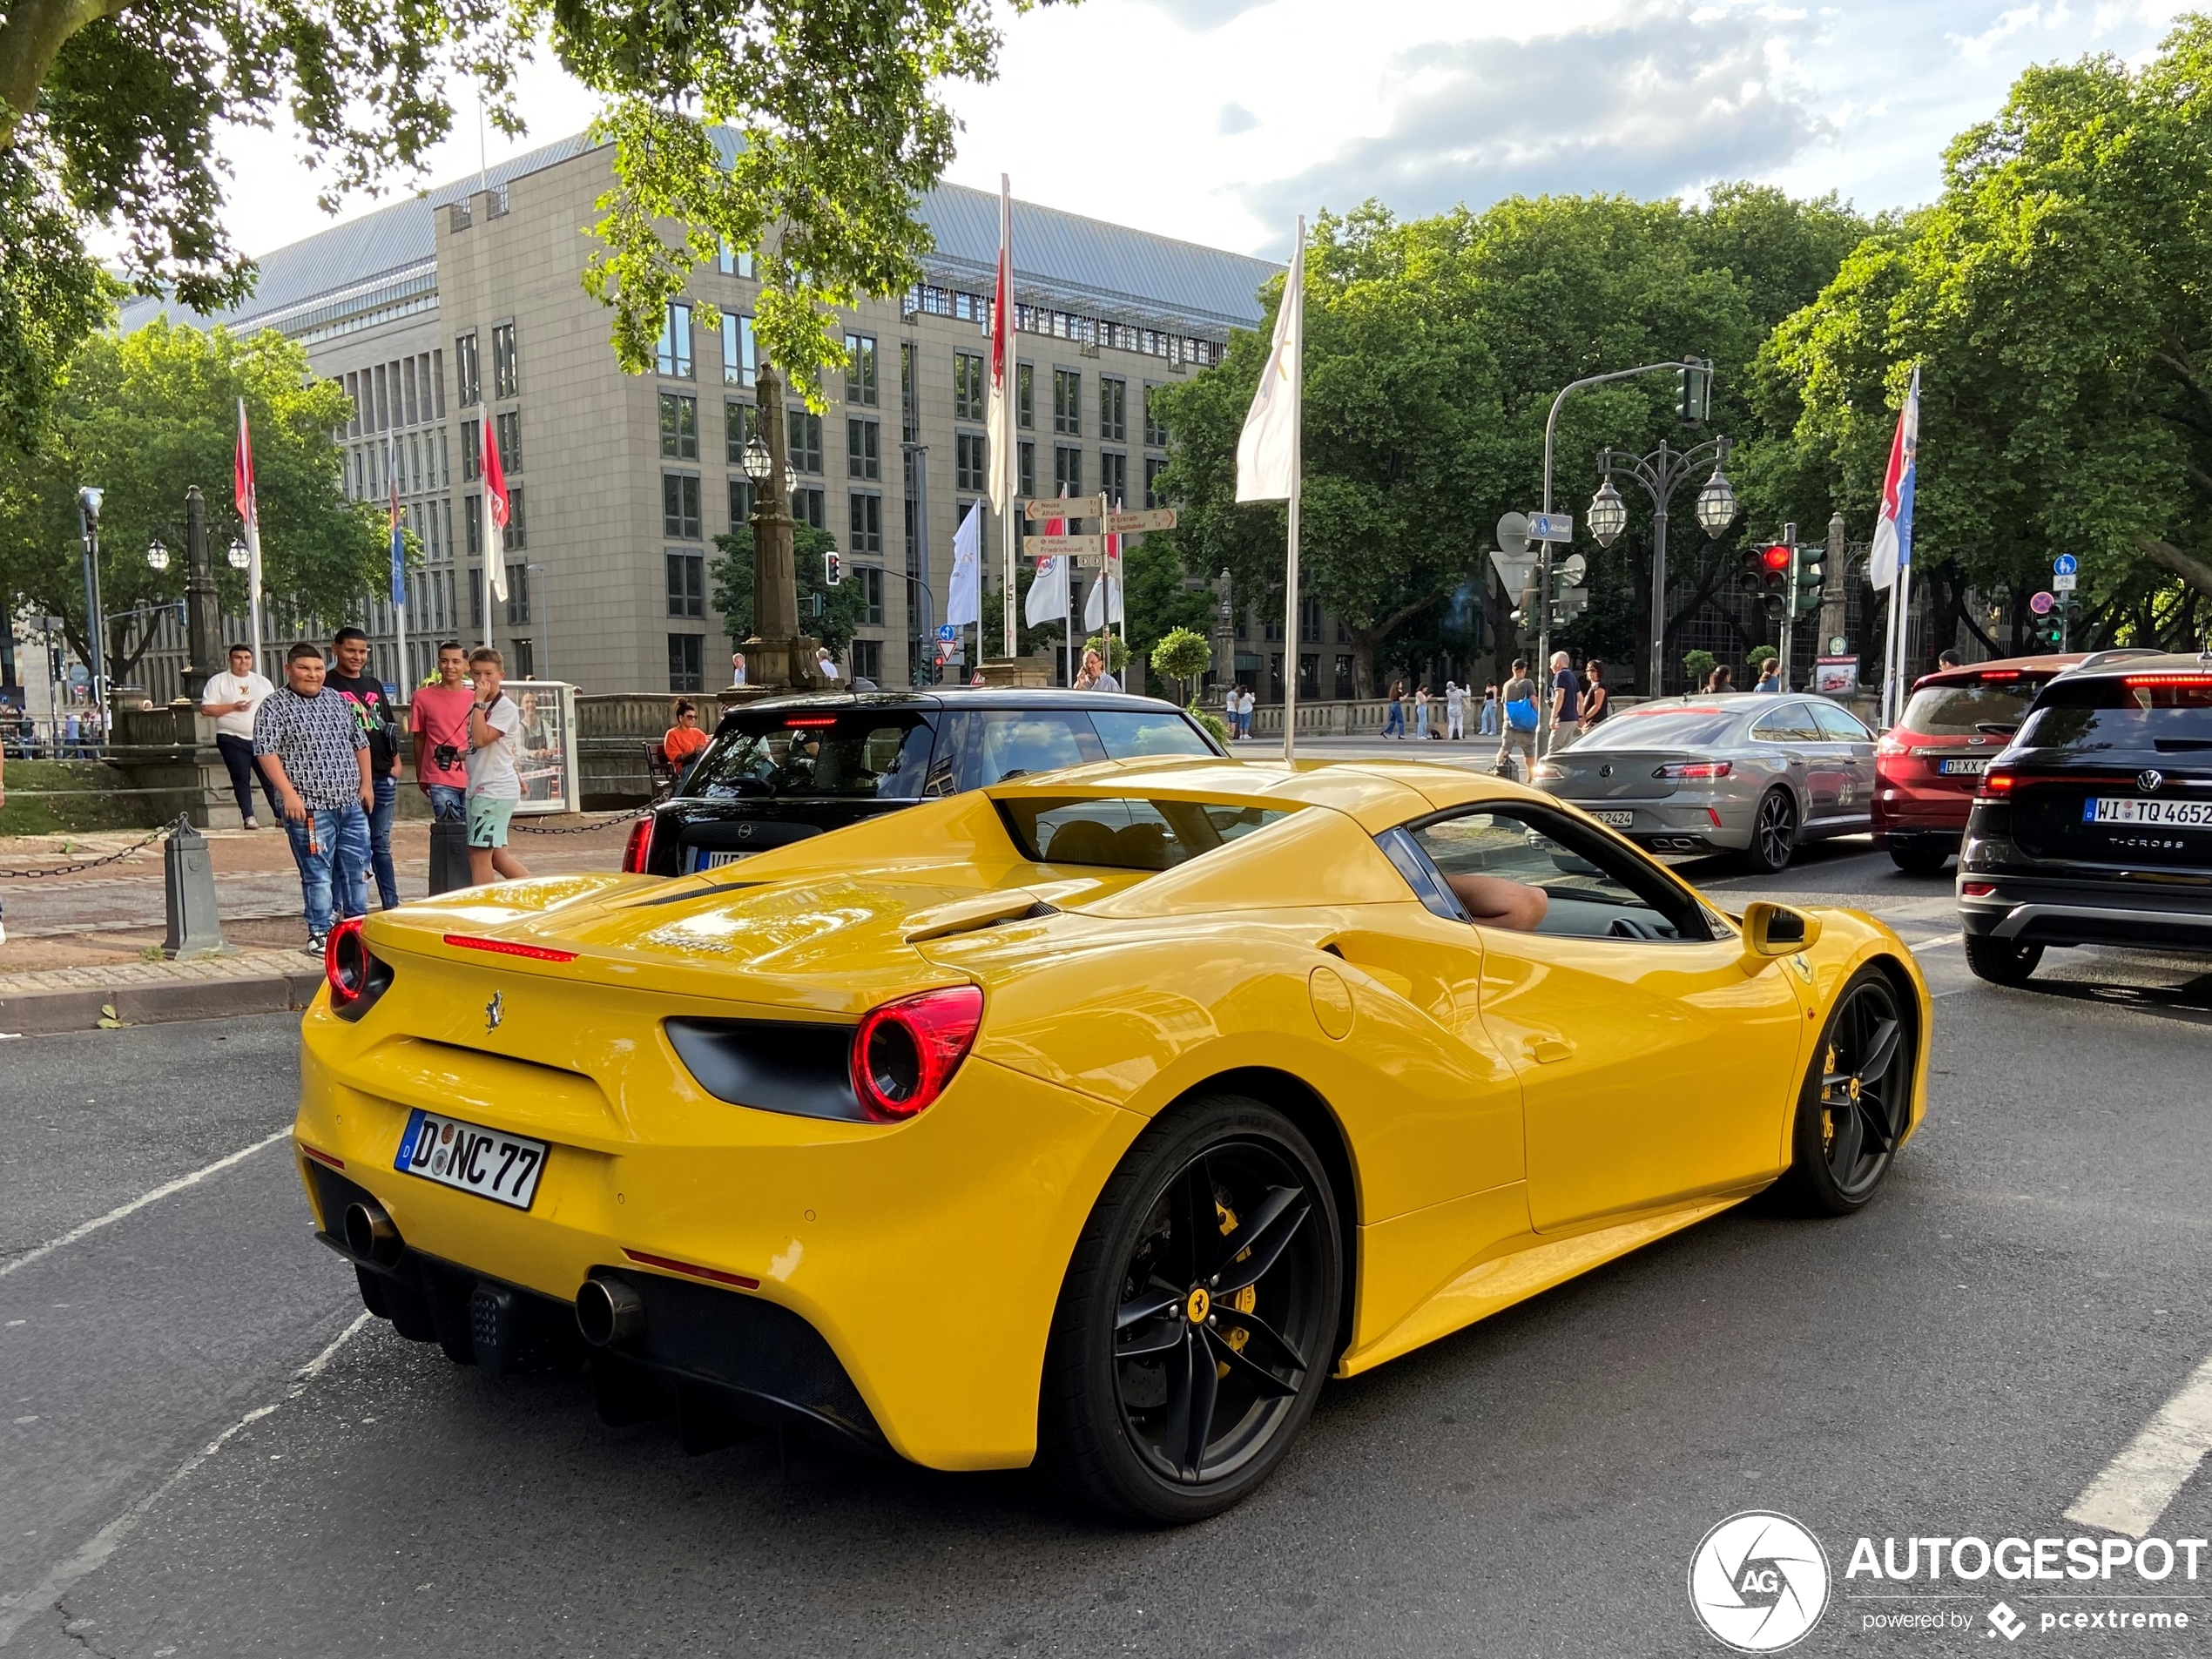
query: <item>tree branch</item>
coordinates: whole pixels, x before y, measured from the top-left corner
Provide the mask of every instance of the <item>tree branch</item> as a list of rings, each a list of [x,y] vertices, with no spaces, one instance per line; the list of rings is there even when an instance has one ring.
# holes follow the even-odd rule
[[[2160,538],[2143,538],[2139,543],[2147,558],[2154,564],[2176,577],[2199,592],[2212,596],[2212,565]]]
[[[4,21],[0,21],[0,150],[12,149],[21,121],[37,104],[40,89],[60,51],[70,37],[98,18],[121,11],[125,0],[11,0]]]

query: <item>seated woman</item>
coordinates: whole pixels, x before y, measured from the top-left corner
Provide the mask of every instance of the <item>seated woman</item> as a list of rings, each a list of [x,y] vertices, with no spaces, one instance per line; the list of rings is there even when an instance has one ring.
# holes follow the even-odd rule
[[[701,728],[696,705],[688,699],[680,699],[675,704],[674,713],[675,723],[663,737],[662,748],[671,764],[680,770],[711,742],[710,735]]]
[[[1501,877],[1468,873],[1446,875],[1447,883],[1474,923],[1515,931],[1534,932],[1548,914],[1549,899],[1542,888]]]

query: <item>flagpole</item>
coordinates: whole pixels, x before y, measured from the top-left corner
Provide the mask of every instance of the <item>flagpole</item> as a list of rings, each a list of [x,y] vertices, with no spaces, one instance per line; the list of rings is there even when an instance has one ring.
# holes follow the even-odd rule
[[[1285,654],[1284,723],[1284,756],[1286,765],[1295,765],[1295,730],[1299,658],[1299,550],[1302,482],[1302,428],[1303,331],[1301,327],[1291,366],[1290,387],[1293,470],[1288,503]],[[1289,280],[1297,280],[1301,272],[1305,224],[1302,214],[1298,219]],[[1282,304],[1302,304],[1302,297],[1285,291]]]
[[[1002,524],[1002,636],[1005,658],[1010,662],[1017,654],[1015,610],[1020,529],[1026,505],[1019,498],[1018,361],[1011,246],[1010,177],[1002,172],[1001,211],[1001,254],[1006,267],[1005,318],[994,317],[994,328],[1001,330],[1005,343],[1003,394],[1004,455],[1001,457],[1007,508]],[[981,624],[977,624],[979,662],[981,655]]]
[[[403,690],[411,685],[408,658],[407,613],[403,542],[401,536],[396,470],[391,473],[392,523],[389,529],[394,545],[390,550],[395,579],[388,585],[399,596],[394,604],[398,683]],[[396,469],[396,434],[388,441],[391,448],[387,465]]]

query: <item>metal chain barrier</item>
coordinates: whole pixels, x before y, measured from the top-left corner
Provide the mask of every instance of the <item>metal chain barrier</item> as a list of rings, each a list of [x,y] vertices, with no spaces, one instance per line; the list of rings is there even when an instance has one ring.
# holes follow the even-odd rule
[[[609,815],[591,823],[556,828],[541,828],[524,822],[510,820],[510,832],[547,836],[565,836],[595,833],[646,816],[652,810],[650,805],[628,813]]]
[[[188,815],[179,814],[176,819],[159,827],[133,845],[100,857],[56,866],[16,869],[0,868],[0,879],[38,879],[78,873],[120,861],[181,830],[192,828]]]

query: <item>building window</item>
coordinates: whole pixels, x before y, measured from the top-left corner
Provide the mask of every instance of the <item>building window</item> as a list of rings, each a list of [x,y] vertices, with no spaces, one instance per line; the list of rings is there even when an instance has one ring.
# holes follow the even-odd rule
[[[660,452],[664,457],[694,460],[698,456],[696,398],[663,392],[658,396]]]
[[[471,420],[462,426],[461,431],[463,456],[463,482],[473,482],[480,477],[482,470],[482,428],[480,421]]]
[[[1310,598],[1301,598],[1299,606],[1300,615],[1300,644],[1319,644],[1321,637],[1322,609],[1318,601]]]
[[[882,677],[880,641],[854,639],[849,646],[848,665],[853,678],[866,678],[880,684]]]
[[[979,421],[985,419],[987,399],[987,380],[984,358],[979,354],[959,353],[955,354],[954,397],[954,417],[961,420]]]
[[[861,625],[880,627],[885,625],[884,598],[884,570],[878,566],[855,564],[850,568],[848,577],[860,585],[863,602]]]
[[[669,691],[676,693],[704,691],[703,637],[696,634],[668,635]]]
[[[955,488],[961,491],[982,492],[988,489],[988,437],[981,433],[961,432],[955,434]]]
[[[1102,377],[1100,383],[1100,436],[1103,441],[1126,442],[1126,401],[1127,382],[1122,379]]]
[[[846,402],[872,408],[879,404],[879,374],[877,341],[873,336],[847,334],[845,341],[848,360],[846,380]]]
[[[1318,700],[1319,696],[1318,685],[1318,656],[1309,653],[1301,653],[1298,658],[1299,695],[1301,699]]]
[[[1100,471],[1100,491],[1105,497],[1109,510],[1121,510],[1127,498],[1127,455],[1118,452],[1105,451],[1101,453]]]
[[[536,678],[535,665],[535,639],[526,635],[511,641],[517,678],[527,681]]]
[[[518,367],[515,328],[513,322],[496,324],[492,330],[496,397],[502,400],[518,397]]]
[[[849,493],[849,537],[846,550],[851,555],[880,555],[882,551],[881,495],[873,492],[853,491]]]
[[[792,499],[792,514],[794,523],[803,523],[819,529],[826,529],[826,493],[821,488],[801,488],[793,493]]]
[[[1082,452],[1079,448],[1057,444],[1054,448],[1055,467],[1054,483],[1055,495],[1079,496],[1082,494]]]
[[[1143,389],[1143,442],[1147,447],[1163,448],[1169,447],[1170,433],[1165,422],[1156,412],[1156,395],[1164,389],[1157,384],[1148,383]]]
[[[701,536],[699,478],[695,475],[664,472],[663,477],[664,535],[673,537],[698,540]]]
[[[1168,462],[1160,457],[1146,456],[1144,462],[1144,500],[1146,509],[1156,509],[1166,504],[1157,488],[1159,478],[1167,468]]]
[[[507,567],[507,597],[505,601],[505,621],[509,627],[529,625],[530,620],[530,597],[528,583],[529,565],[510,563]],[[528,678],[528,674],[517,668],[517,678]]]
[[[914,341],[908,340],[900,343],[901,395],[900,399],[902,442],[910,444],[919,442],[919,404],[915,373],[917,347]]]
[[[502,548],[508,551],[523,550],[527,545],[524,491],[520,485],[511,485],[508,490],[509,504],[509,517],[502,532]]]
[[[1035,444],[1029,441],[1022,441],[1018,448],[1018,494],[1024,498],[1034,498],[1037,494],[1036,483]]]
[[[752,317],[725,311],[722,320],[723,373],[725,383],[750,387],[756,385],[758,358]]]
[[[471,567],[467,570],[468,586],[470,599],[469,627],[480,631],[483,625],[483,594],[481,567]],[[476,539],[473,516],[470,543],[472,556],[475,550]]]
[[[473,331],[455,336],[456,400],[459,407],[469,408],[480,402],[480,368],[477,335]]]
[[[817,473],[824,472],[823,445],[823,425],[821,416],[802,409],[792,409],[787,413],[786,429],[789,464],[798,471]]]
[[[509,410],[496,414],[494,421],[502,473],[516,474],[523,470],[519,438],[519,410]]]
[[[1351,700],[1354,696],[1353,657],[1350,654],[1339,653],[1335,658],[1335,683],[1334,695],[1337,700]]]
[[[1080,407],[1081,401],[1081,371],[1055,368],[1054,373],[1054,432],[1057,435],[1081,436]]]
[[[758,406],[733,400],[725,400],[725,461],[732,466],[742,465],[745,449],[753,432]]]
[[[692,308],[689,302],[677,301],[669,305],[657,349],[656,362],[657,373],[664,377],[690,379],[693,377]]]
[[[667,615],[681,618],[703,618],[705,615],[705,561],[703,554],[671,550],[664,555],[667,596]]]
[[[847,420],[847,442],[848,476],[877,482],[881,476],[880,431],[881,423],[873,419],[852,417]]]
[[[726,241],[722,241],[718,247],[717,267],[720,274],[735,276],[745,280],[752,280],[754,275],[754,256],[752,252],[733,250]]]
[[[752,484],[749,479],[742,476],[732,476],[727,481],[731,530],[748,523],[753,509]]]
[[[1016,403],[1017,422],[1022,428],[1031,428],[1035,426],[1033,390],[1034,385],[1033,364],[1022,363],[1016,366]]]

